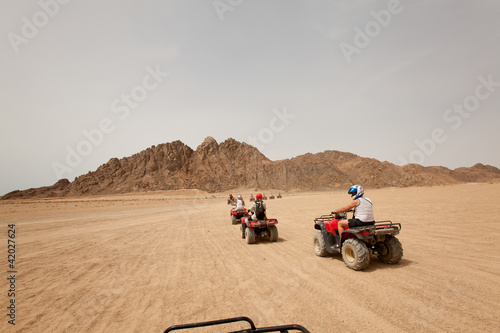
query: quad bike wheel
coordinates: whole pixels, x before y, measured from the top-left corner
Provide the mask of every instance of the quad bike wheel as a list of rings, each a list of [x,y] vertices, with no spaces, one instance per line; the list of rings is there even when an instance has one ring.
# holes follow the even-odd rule
[[[278,238],[278,230],[276,226],[274,225],[270,227],[269,228],[269,240],[272,242],[276,242]]]
[[[246,229],[245,227],[245,237],[247,244],[251,244],[255,243],[256,237],[255,230],[252,228],[247,227]]]
[[[327,255],[326,246],[324,238],[322,233],[321,232],[317,232],[313,237],[313,243],[314,251],[316,255],[322,257],[326,257]]]
[[[244,240],[246,237],[245,229],[246,229],[243,223],[242,225],[241,223],[240,227],[241,235]]]
[[[231,215],[231,221],[233,225],[238,224],[238,223],[237,219],[235,215]]]
[[[396,237],[390,237],[383,242],[377,243],[376,246],[378,259],[382,262],[388,264],[396,264],[400,261],[403,256],[403,249],[401,244]]]
[[[369,265],[370,259],[370,252],[365,244],[361,241],[355,238],[350,238],[345,241],[342,246],[342,257],[347,267],[354,270],[361,270],[365,268]]]

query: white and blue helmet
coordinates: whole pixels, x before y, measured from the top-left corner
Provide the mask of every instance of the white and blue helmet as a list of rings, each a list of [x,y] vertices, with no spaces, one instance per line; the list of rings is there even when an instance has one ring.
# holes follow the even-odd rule
[[[350,194],[353,200],[356,199],[357,199],[362,196],[363,196],[364,192],[363,188],[359,185],[354,185],[348,190],[348,194]]]

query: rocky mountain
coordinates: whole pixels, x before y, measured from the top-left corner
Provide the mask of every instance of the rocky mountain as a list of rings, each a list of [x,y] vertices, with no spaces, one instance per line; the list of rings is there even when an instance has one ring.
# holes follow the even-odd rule
[[[210,136],[194,150],[180,141],[176,141],[151,147],[134,155],[120,159],[113,158],[94,171],[78,177],[72,182],[63,178],[51,186],[11,192],[1,197],[2,200],[10,199],[92,195],[182,189],[198,189],[210,192],[218,192],[237,188],[295,190],[321,190],[345,187],[358,183],[370,188],[442,185],[469,182],[485,182],[500,179],[500,170],[496,167],[479,164],[469,168],[458,168],[454,170],[443,167],[425,167],[415,164],[409,164],[401,167],[393,164],[338,151],[327,151],[315,154],[309,153],[285,160],[271,161],[254,147],[230,138],[219,144]]]

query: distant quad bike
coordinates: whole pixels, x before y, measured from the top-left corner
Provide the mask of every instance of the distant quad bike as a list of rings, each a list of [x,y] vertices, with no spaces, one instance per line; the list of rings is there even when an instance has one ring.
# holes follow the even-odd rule
[[[233,199],[228,199],[227,202],[228,205],[236,205],[236,199],[232,198]]]
[[[275,196],[271,194],[269,198],[270,199],[275,199]]]
[[[317,256],[325,257],[334,253],[341,253],[345,263],[350,269],[357,270],[363,270],[369,265],[371,254],[376,254],[379,260],[384,263],[391,264],[395,264],[399,263],[403,255],[403,249],[401,244],[395,236],[401,231],[401,224],[388,221],[375,222],[372,226],[356,227],[344,230],[342,234],[341,244],[336,244],[336,237],[333,236],[338,234],[338,222],[347,217],[347,213],[338,213],[334,215],[324,215],[314,219],[315,224],[314,228],[320,231],[313,236],[313,241],[314,251]]]
[[[230,212],[231,221],[233,225],[241,223],[242,216],[243,217],[248,217],[249,215],[249,213],[247,209],[246,208],[240,209],[232,208]]]
[[[280,194],[278,194],[277,198],[282,198],[282,195]]]
[[[242,238],[246,240],[247,244],[252,244],[256,242],[256,237],[267,237],[270,242],[276,242],[278,238],[278,231],[277,227],[278,221],[277,219],[269,219],[267,218],[254,220],[249,217],[241,217],[241,225],[240,229]]]
[[[194,328],[193,332],[203,332],[197,328],[203,327],[207,327],[212,326],[229,324],[237,322],[246,322],[250,327],[250,328],[234,331],[231,333],[251,333],[270,332],[274,332],[285,333],[291,331],[299,331],[305,333],[310,333],[307,329],[300,325],[293,324],[291,325],[285,325],[265,327],[258,328],[250,318],[246,317],[237,317],[233,318],[229,318],[225,319],[194,323],[177,325],[171,326],[164,331],[164,333],[172,332],[173,331],[190,329]]]
[[[252,202],[253,201],[255,201],[255,197],[254,199],[253,195],[251,195],[249,200]]]
[[[262,198],[263,200],[267,200],[268,199],[267,196],[266,197],[263,193]]]

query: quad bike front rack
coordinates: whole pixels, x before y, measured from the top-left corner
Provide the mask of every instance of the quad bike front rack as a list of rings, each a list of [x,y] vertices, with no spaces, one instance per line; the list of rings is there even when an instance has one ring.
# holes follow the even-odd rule
[[[233,317],[235,318],[230,318],[218,320],[187,324],[175,325],[168,328],[163,332],[165,333],[170,332],[176,330],[180,330],[203,327],[211,326],[220,325],[243,321],[248,323],[250,326],[250,328],[236,331],[228,332],[231,333],[249,333],[272,332],[287,333],[291,330],[298,331],[305,333],[310,333],[307,329],[299,325],[285,325],[275,326],[269,327],[257,328],[251,319],[247,317]]]

